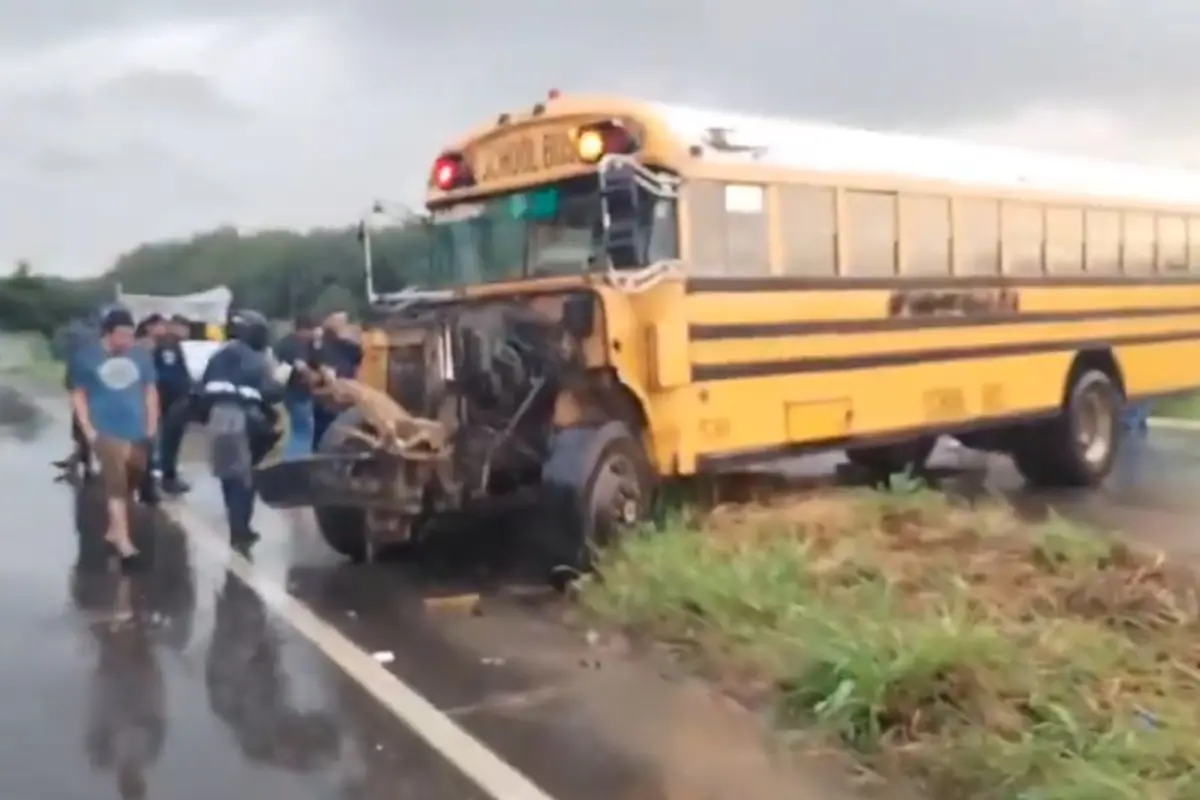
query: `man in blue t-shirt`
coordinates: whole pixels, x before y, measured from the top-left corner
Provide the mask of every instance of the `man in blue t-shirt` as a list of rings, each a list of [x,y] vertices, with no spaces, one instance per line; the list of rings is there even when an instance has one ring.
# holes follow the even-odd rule
[[[129,502],[147,466],[149,444],[158,432],[159,412],[155,373],[150,352],[135,344],[135,324],[130,312],[122,308],[112,308],[102,316],[99,340],[75,353],[69,366],[72,406],[80,427],[99,464],[108,504],[109,522],[106,538],[124,561],[138,554],[130,536]]]

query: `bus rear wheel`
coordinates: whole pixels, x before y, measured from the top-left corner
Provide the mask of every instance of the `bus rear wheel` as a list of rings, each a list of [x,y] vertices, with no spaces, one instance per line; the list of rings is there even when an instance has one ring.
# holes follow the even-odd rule
[[[1114,380],[1102,370],[1081,371],[1072,383],[1061,412],[1054,418],[1026,429],[1015,443],[1012,454],[1015,465],[1028,484],[1038,487],[1079,488],[1096,486],[1103,482],[1111,471],[1117,457],[1121,432],[1121,413],[1124,402],[1122,392]]]

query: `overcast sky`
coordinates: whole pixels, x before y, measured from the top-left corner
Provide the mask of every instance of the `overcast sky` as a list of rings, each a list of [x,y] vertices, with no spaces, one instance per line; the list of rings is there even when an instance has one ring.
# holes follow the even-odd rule
[[[526,107],[551,88],[628,92],[638,96],[882,127],[952,132],[977,138],[1200,167],[1200,3],[1190,0],[971,0],[610,0],[596,4],[541,0],[448,0],[414,4],[391,0],[0,0],[0,263],[28,257],[40,269],[78,275],[101,271],[120,253],[147,239],[178,236],[227,222],[245,227],[350,223],[375,196],[414,201],[439,144],[507,108]]]

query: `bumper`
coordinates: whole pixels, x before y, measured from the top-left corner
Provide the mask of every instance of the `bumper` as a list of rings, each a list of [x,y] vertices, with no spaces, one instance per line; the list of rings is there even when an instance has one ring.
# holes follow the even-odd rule
[[[255,485],[262,501],[268,506],[279,509],[329,506],[402,511],[391,487],[377,477],[384,471],[378,456],[371,454],[347,454],[343,455],[321,455],[271,463],[255,469]]]

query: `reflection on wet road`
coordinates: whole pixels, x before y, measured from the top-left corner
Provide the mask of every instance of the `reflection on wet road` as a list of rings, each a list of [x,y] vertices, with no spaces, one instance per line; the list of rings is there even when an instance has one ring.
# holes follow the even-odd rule
[[[184,534],[161,514],[139,513],[136,529],[147,563],[132,575],[119,574],[102,544],[103,512],[96,488],[55,484],[49,463],[67,445],[66,427],[54,419],[47,428],[0,426],[0,525],[8,557],[0,561],[0,689],[6,704],[0,719],[0,798],[250,798],[463,799],[492,797],[428,742],[449,734],[413,733],[387,695],[397,677],[430,702],[444,724],[457,725],[558,800],[803,797],[787,773],[756,750],[753,721],[672,676],[646,676],[615,653],[593,647],[559,626],[556,605],[538,592],[502,592],[473,607],[429,598],[504,580],[455,567],[452,581],[432,566],[418,579],[411,565],[385,564],[362,569],[343,565],[319,543],[306,516],[259,512],[263,539],[248,563],[223,547],[216,489],[201,479],[180,516],[197,521]],[[1029,499],[1008,466],[992,463],[990,483],[1032,507],[1047,506],[1169,546],[1200,553],[1189,532],[1200,511],[1200,437],[1155,433],[1149,443],[1131,452],[1105,491]],[[276,585],[331,632],[317,630],[262,587]],[[838,797],[814,788],[811,797]]]

